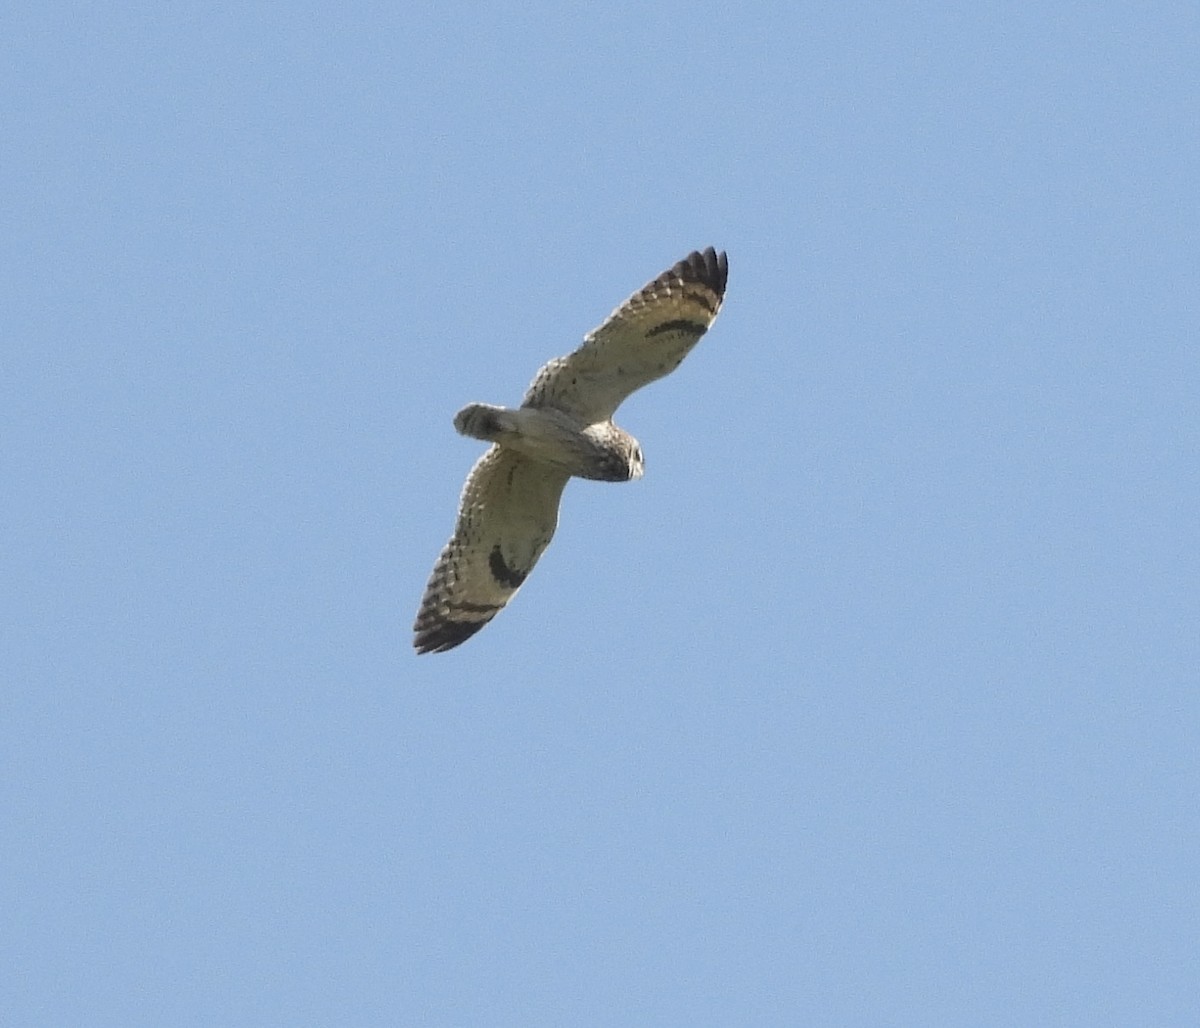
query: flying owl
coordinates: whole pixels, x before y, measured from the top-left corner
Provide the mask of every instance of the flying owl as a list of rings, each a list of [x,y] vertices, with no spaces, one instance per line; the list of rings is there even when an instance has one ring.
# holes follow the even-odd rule
[[[458,646],[480,630],[514,597],[554,535],[561,495],[570,476],[617,483],[642,477],[645,466],[638,441],[612,421],[616,408],[634,391],[674,370],[712,324],[722,305],[728,273],[727,255],[711,248],[692,253],[626,300],[570,354],[550,361],[539,370],[518,409],[475,403],[460,410],[453,420],[458,433],[493,444],[472,468],[462,492],[454,534],[437,559],[414,624],[414,646],[418,653],[442,652]]]

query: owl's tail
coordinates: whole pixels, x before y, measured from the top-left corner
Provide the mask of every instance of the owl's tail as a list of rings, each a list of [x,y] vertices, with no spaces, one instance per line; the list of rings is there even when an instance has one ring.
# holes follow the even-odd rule
[[[454,424],[457,431],[463,435],[489,442],[496,442],[502,434],[513,431],[515,427],[512,413],[504,408],[482,403],[473,403],[465,407],[455,415]]]

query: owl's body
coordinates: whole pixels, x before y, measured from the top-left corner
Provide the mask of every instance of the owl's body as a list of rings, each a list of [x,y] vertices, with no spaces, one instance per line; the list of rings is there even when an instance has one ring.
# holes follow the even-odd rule
[[[618,406],[632,391],[673,371],[710,326],[722,305],[728,272],[726,255],[711,248],[691,254],[623,303],[570,355],[550,361],[537,373],[519,409],[471,403],[454,420],[459,433],[493,443],[470,472],[461,499],[455,532],[436,563],[414,625],[417,652],[440,652],[457,646],[481,629],[513,597],[554,535],[561,492],[570,476],[613,482],[640,478],[645,468],[641,448],[634,438],[611,421]]]

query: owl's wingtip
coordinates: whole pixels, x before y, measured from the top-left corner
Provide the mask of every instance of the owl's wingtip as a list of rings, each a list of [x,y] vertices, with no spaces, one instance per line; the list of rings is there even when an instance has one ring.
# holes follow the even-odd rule
[[[712,245],[701,251],[694,251],[676,265],[671,271],[684,280],[701,283],[713,290],[719,297],[723,297],[728,277],[728,259],[725,251],[717,251]]]
[[[429,624],[421,625],[414,629],[413,647],[418,655],[445,652],[460,645],[482,629],[487,622],[457,621],[446,620]]]

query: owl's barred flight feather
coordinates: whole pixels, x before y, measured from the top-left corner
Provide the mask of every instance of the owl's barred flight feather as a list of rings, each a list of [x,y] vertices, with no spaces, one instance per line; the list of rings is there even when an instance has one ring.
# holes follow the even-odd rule
[[[463,434],[493,443],[471,470],[463,490],[455,530],[435,564],[414,625],[414,646],[418,653],[443,652],[471,638],[511,600],[526,579],[555,532],[561,495],[570,476],[621,482],[642,476],[644,462],[638,442],[610,420],[622,401],[634,391],[674,370],[712,324],[722,306],[728,273],[727,255],[711,248],[692,253],[626,300],[572,354],[549,361],[536,375],[518,409],[471,404],[457,414],[454,425]]]

